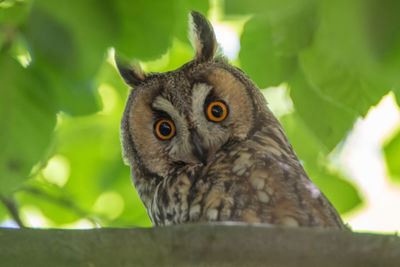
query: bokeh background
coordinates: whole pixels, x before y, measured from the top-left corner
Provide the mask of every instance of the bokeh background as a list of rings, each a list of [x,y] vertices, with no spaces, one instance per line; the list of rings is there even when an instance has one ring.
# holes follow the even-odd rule
[[[0,0],[0,225],[4,227],[82,228],[152,226],[143,206],[131,183],[129,167],[124,165],[121,155],[119,124],[129,90],[119,77],[112,56],[117,51],[132,59],[139,59],[145,71],[160,72],[174,69],[193,58],[193,52],[187,38],[187,24],[189,10],[197,10],[208,16],[214,26],[221,51],[233,64],[242,68],[260,87],[273,111],[283,124],[288,136],[310,177],[329,198],[353,230],[392,233],[400,230],[400,114],[398,106],[400,95],[400,2],[395,0],[268,0],[264,1],[250,0],[188,0],[131,1],[125,0]]]

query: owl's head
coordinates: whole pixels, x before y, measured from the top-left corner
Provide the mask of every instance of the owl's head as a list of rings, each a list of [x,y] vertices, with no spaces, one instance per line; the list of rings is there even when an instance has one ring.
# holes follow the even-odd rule
[[[132,87],[122,119],[121,127],[124,156],[127,163],[143,173],[151,174],[163,179],[173,172],[181,168],[205,166],[211,163],[219,151],[227,146],[244,140],[254,133],[268,118],[270,113],[263,97],[252,81],[239,69],[230,65],[224,58],[215,56],[217,44],[212,26],[200,13],[193,11],[190,15],[190,35],[192,44],[195,50],[195,58],[176,70],[164,73],[155,73],[147,74],[142,71],[139,66],[126,64],[117,58],[116,62],[121,75],[127,84]]]

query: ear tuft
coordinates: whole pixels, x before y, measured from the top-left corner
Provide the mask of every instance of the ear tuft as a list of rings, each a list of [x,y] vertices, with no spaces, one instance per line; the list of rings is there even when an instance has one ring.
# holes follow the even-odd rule
[[[116,65],[120,73],[126,84],[127,84],[133,88],[136,87],[146,80],[146,77],[143,71],[140,66],[139,62],[135,61],[128,63],[128,61],[126,60],[120,55],[116,53],[114,57]]]
[[[189,18],[190,38],[192,45],[196,52],[196,60],[201,61],[206,61],[213,58],[216,51],[217,44],[215,34],[212,26],[206,18],[200,13],[196,11],[191,11]]]

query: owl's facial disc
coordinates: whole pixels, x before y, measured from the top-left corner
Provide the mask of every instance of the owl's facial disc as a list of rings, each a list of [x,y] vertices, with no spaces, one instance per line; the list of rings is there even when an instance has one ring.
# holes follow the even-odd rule
[[[149,78],[149,84],[145,84],[145,90],[140,88],[132,95],[130,111],[125,116],[127,124],[125,128],[134,143],[137,155],[148,170],[162,177],[168,176],[171,171],[185,166],[189,168],[212,164],[223,146],[229,142],[237,142],[246,139],[253,123],[255,111],[254,106],[244,84],[225,69],[217,68],[202,70],[200,78],[195,78],[198,82],[193,83],[185,82],[187,76],[177,72],[174,79],[160,79],[156,80]],[[175,84],[175,80],[180,82]]]

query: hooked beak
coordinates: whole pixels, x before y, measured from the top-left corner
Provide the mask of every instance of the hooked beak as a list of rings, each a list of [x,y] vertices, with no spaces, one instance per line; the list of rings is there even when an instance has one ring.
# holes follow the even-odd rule
[[[190,130],[191,134],[191,139],[193,146],[193,152],[192,152],[195,157],[200,160],[200,161],[203,165],[207,165],[208,151],[202,145],[201,139],[196,130]]]

